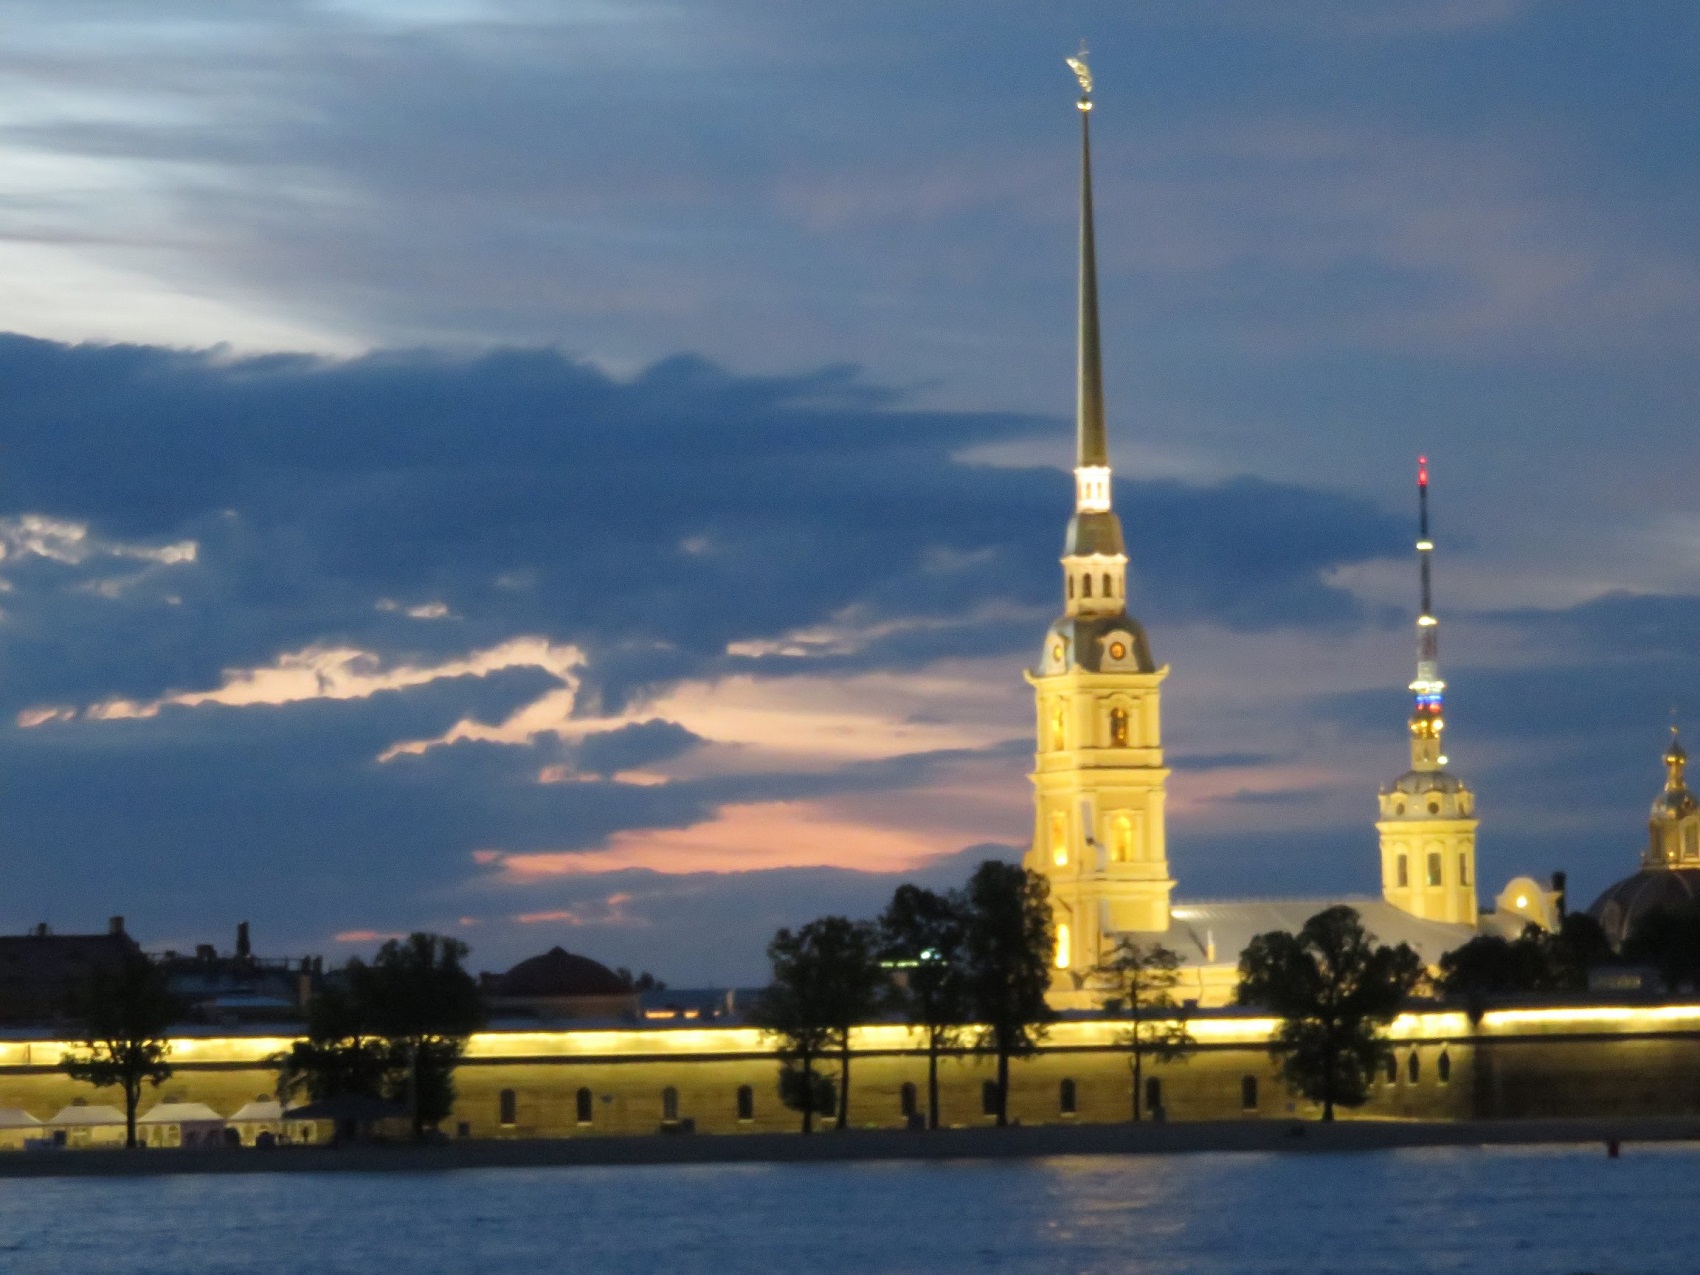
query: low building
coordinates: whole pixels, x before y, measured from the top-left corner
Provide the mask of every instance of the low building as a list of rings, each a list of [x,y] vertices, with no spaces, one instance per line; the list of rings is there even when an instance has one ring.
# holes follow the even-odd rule
[[[191,956],[168,950],[155,958],[166,975],[169,989],[185,1003],[193,1020],[227,1027],[250,1022],[283,1022],[304,1020],[306,1005],[323,983],[322,957],[285,958],[256,956],[252,950],[248,922],[238,924],[233,950],[221,953],[213,944],[199,944]]]
[[[125,931],[123,917],[112,917],[104,934],[54,934],[44,922],[22,936],[0,936],[0,1023],[27,1024],[59,1022],[72,1015],[77,997],[93,976],[114,971],[141,950]]]

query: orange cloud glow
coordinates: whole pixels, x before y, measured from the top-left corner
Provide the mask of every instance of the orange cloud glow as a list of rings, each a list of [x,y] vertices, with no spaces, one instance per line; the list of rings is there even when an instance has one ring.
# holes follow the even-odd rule
[[[500,859],[504,875],[514,882],[641,868],[664,873],[733,872],[775,868],[829,866],[881,872],[909,871],[936,857],[962,848],[963,838],[943,831],[880,827],[836,815],[819,802],[777,802],[727,805],[713,819],[686,829],[640,830],[617,833],[601,850],[507,854]]]

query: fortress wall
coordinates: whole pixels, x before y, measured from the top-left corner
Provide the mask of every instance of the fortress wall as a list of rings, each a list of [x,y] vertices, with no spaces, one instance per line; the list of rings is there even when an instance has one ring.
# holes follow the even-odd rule
[[[1403,1015],[1391,1029],[1395,1078],[1379,1076],[1367,1104],[1347,1117],[1434,1119],[1700,1115],[1700,1005],[1491,1011],[1477,1024],[1455,1011]],[[663,1091],[678,1090],[678,1114],[704,1133],[775,1132],[796,1128],[800,1118],[777,1100],[777,1062],[753,1028],[635,1028],[486,1033],[473,1038],[457,1077],[458,1101],[444,1130],[482,1139],[655,1133],[663,1124]],[[1200,1045],[1188,1060],[1146,1064],[1145,1075],[1159,1080],[1169,1120],[1314,1118],[1316,1109],[1288,1093],[1264,1045],[1274,1025],[1269,1019],[1201,1014],[1191,1024]],[[1130,1118],[1131,1076],[1127,1054],[1116,1046],[1122,1023],[1075,1020],[1056,1024],[1038,1055],[1012,1062],[1009,1115],[1025,1124],[1115,1122]],[[275,1075],[263,1060],[283,1044],[278,1037],[178,1041],[176,1076],[144,1097],[143,1109],[160,1100],[201,1101],[226,1115],[275,1086]],[[852,1073],[851,1123],[859,1127],[902,1127],[901,1086],[915,1084],[918,1110],[925,1110],[926,1061],[902,1026],[878,1025],[858,1031]],[[0,1103],[46,1119],[76,1098],[118,1106],[118,1094],[74,1083],[55,1068],[63,1043],[0,1042]],[[982,1085],[996,1074],[991,1056],[964,1052],[941,1060],[941,1113],[944,1124],[970,1128],[991,1123],[982,1110]],[[578,1124],[576,1095],[581,1086],[592,1091],[593,1120]],[[737,1119],[737,1090],[745,1084],[753,1091],[752,1119]],[[1074,1081],[1076,1112],[1060,1111],[1063,1080]],[[515,1122],[500,1122],[503,1090],[514,1091]],[[1256,1079],[1257,1108],[1243,1108],[1243,1081]]]

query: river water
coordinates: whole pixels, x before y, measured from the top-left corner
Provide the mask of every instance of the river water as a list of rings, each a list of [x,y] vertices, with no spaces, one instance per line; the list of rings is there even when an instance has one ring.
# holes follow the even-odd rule
[[[1601,1148],[1435,1149],[1355,1153],[1215,1154],[981,1162],[463,1170],[436,1174],[304,1174],[0,1181],[0,1272],[16,1275],[541,1275],[553,1272],[642,1275],[954,1272],[1121,1273],[1363,1272],[1646,1273],[1700,1271],[1700,1150],[1628,1147],[1615,1162]]]

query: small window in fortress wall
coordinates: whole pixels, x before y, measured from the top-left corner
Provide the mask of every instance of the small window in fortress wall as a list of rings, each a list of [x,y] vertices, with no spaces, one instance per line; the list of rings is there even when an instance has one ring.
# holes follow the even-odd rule
[[[663,1120],[667,1122],[676,1122],[679,1118],[679,1098],[677,1089],[670,1086],[663,1090],[662,1098]]]
[[[750,1085],[741,1085],[736,1092],[736,1110],[738,1122],[752,1122],[754,1117],[753,1089]]]
[[[575,1110],[576,1122],[580,1125],[590,1125],[593,1121],[594,1110],[592,1090],[587,1087],[579,1087],[575,1096]]]
[[[900,1114],[907,1119],[917,1114],[918,1106],[917,1086],[912,1082],[903,1082],[900,1091]]]
[[[998,1087],[996,1081],[987,1080],[982,1083],[981,1094],[983,1115],[992,1116],[996,1115],[998,1110]]]
[[[504,1126],[511,1126],[517,1123],[517,1100],[515,1091],[511,1089],[503,1089],[499,1095],[499,1123]]]
[[[1077,1111],[1077,1097],[1076,1082],[1071,1078],[1065,1078],[1060,1082],[1059,1091],[1059,1112],[1064,1115],[1074,1115]]]
[[[1258,1109],[1258,1080],[1256,1076],[1243,1076],[1241,1083],[1241,1091],[1242,1111],[1254,1111]]]

